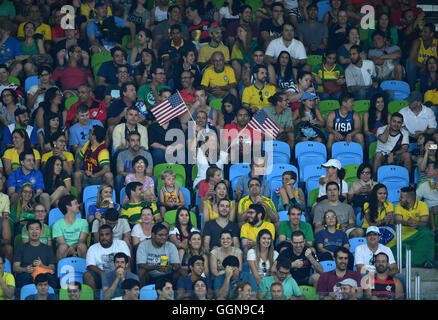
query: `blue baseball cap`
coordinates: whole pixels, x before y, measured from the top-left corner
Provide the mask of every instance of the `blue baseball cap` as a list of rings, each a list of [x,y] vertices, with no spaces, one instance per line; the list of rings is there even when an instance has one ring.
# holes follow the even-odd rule
[[[316,99],[316,94],[309,92],[305,92],[301,95],[300,102],[306,100],[312,100]]]
[[[97,7],[101,7],[105,6],[105,2],[103,1],[97,1],[95,5],[95,9],[99,8]]]

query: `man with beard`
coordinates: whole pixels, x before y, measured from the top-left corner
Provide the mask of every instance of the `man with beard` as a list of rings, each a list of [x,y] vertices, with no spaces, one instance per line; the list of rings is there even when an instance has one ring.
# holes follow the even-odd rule
[[[281,300],[284,298],[291,300],[305,300],[304,296],[299,288],[297,283],[291,275],[290,270],[290,260],[285,258],[277,261],[276,266],[276,273],[273,273],[273,275],[265,277],[261,280],[258,290],[257,297],[259,300],[268,299],[277,300]],[[278,288],[274,290],[273,286],[276,284],[280,284]]]
[[[130,257],[130,250],[126,243],[122,240],[113,240],[113,234],[112,227],[108,225],[104,225],[99,228],[99,242],[90,246],[87,252],[86,259],[87,272],[83,275],[84,283],[90,286],[94,290],[102,288],[102,278],[106,272],[115,271],[116,266],[114,257],[116,253],[122,252]]]
[[[175,282],[179,276],[180,262],[178,251],[175,245],[168,240],[167,242],[169,230],[163,223],[156,223],[152,228],[152,241],[142,241],[137,248],[136,260],[137,258],[137,272],[142,286],[146,285],[150,283],[154,283],[159,279],[163,278]],[[166,256],[167,260],[161,259]]]
[[[398,223],[402,225],[402,234],[403,248],[402,252],[405,252],[405,247],[408,246],[412,249],[412,265],[417,266],[422,266],[427,268],[431,268],[435,253],[434,247],[434,232],[431,231],[429,227],[429,209],[426,203],[417,199],[416,196],[416,191],[414,187],[406,187],[401,189],[400,202],[395,206],[394,215],[395,223]],[[393,253],[396,249],[396,246],[392,247]]]
[[[249,249],[255,247],[258,233],[263,229],[266,229],[270,231],[272,236],[272,242],[275,238],[275,227],[271,222],[265,221],[265,216],[266,214],[265,207],[258,202],[250,205],[248,210],[246,210],[246,223],[242,226],[240,236],[242,241],[243,257],[246,257]],[[253,179],[248,184],[254,183],[259,179]],[[278,216],[275,210],[273,214]],[[266,207],[270,207],[267,204]]]
[[[400,280],[390,275],[389,274],[389,263],[388,265],[389,256],[382,252],[376,255],[374,264],[376,268],[376,272],[371,291],[372,296],[372,300],[391,300],[396,299],[396,300],[404,298],[404,293],[403,286]]]
[[[306,240],[303,231],[294,231],[292,234],[292,248],[288,248],[281,252],[273,266],[274,269],[279,260],[286,258],[290,260],[290,269],[292,277],[295,279],[298,285],[308,285],[316,287],[320,276],[324,272],[323,268],[317,260],[316,256],[309,247],[305,243]],[[310,274],[313,268],[317,272]]]
[[[31,144],[33,148],[38,145],[37,129],[30,125],[29,124],[30,121],[29,112],[26,108],[17,107],[14,114],[15,118],[15,122],[5,127],[4,128],[3,138],[3,142],[6,146],[6,148],[13,148],[14,146],[12,140],[12,132],[17,128],[24,128],[27,134],[30,139]]]
[[[127,109],[132,106],[136,107],[135,106],[135,102],[137,101],[137,92],[136,85],[131,82],[127,82],[121,85],[120,92],[120,98],[111,103],[107,110],[108,130],[108,135],[111,136],[115,126],[123,122],[126,122],[126,117]]]
[[[116,68],[116,72],[115,74],[117,79],[117,83],[108,85],[105,90],[104,97],[104,101],[106,105],[110,105],[110,103],[114,101],[119,98],[120,98],[121,94],[121,89],[123,85],[123,84],[128,83],[133,81],[133,77],[129,76],[129,71],[128,64],[123,64],[125,65],[118,65]]]
[[[114,255],[114,270],[106,272],[102,276],[102,291],[104,299],[111,299],[115,297],[119,297],[123,296],[123,288],[122,288],[124,280],[131,279],[137,281],[139,280],[138,276],[132,272],[128,271],[130,267],[129,262],[129,256],[122,252],[119,252]]]
[[[408,150],[409,146],[409,135],[406,129],[402,128],[403,122],[403,116],[398,112],[391,115],[390,124],[377,128],[377,139],[378,137],[376,152],[374,159],[374,166],[373,171],[375,177],[379,167],[384,164],[388,164],[403,165],[410,173],[412,164],[411,155]]]
[[[264,65],[256,65],[253,69],[254,82],[251,86],[247,87],[243,90],[242,97],[242,106],[245,107],[250,108],[253,113],[264,107],[270,106],[269,98],[275,94],[276,90],[275,86],[266,83],[268,71],[267,67]]]
[[[321,274],[318,281],[316,290],[320,297],[320,299],[332,300],[333,299],[340,299],[340,289],[336,284],[346,279],[352,279],[356,281],[359,285],[359,295],[361,296],[362,289],[360,286],[362,276],[359,272],[347,269],[348,262],[349,258],[349,250],[343,247],[340,247],[335,250],[334,254],[336,267],[334,271],[325,272]]]
[[[351,62],[345,71],[346,85],[348,90],[354,97],[357,100],[371,99],[374,94],[381,91],[378,86],[378,82],[374,81],[376,77],[376,72],[374,62],[370,60],[363,60],[361,56],[362,51],[361,47],[357,45],[353,45],[350,49],[350,58]]]
[[[128,74],[132,77],[134,70],[131,66],[127,64],[127,54],[123,48],[115,46],[111,51],[112,60],[103,63],[99,69],[98,74],[98,81],[97,85],[106,87],[113,84],[117,84],[118,80],[116,76],[117,72],[117,67],[121,65],[128,65]]]
[[[216,247],[220,247],[220,235],[223,230],[230,230],[232,234],[233,238],[233,243],[235,247],[240,248],[240,242],[239,238],[240,232],[238,227],[236,223],[229,220],[230,208],[230,200],[225,199],[221,199],[218,203],[218,217],[205,223],[203,230],[204,248],[210,252],[210,251]]]

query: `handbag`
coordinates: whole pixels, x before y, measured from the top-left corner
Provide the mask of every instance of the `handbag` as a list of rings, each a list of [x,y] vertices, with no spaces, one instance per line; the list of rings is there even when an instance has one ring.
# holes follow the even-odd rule
[[[322,80],[323,84],[324,92],[330,95],[337,94],[335,93],[340,93],[342,90],[342,86],[339,85],[335,82],[337,81],[324,81],[324,64],[322,64]]]

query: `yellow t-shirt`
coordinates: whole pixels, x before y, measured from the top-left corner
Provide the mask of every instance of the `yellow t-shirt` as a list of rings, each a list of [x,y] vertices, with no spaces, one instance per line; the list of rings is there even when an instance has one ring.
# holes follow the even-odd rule
[[[41,163],[44,164],[53,156],[53,151],[51,151],[44,154],[43,155],[41,159]],[[73,162],[74,160],[74,158],[73,154],[67,151],[63,151],[63,155],[66,157],[66,161],[69,162]]]
[[[214,52],[219,51],[223,53],[225,58],[225,61],[229,63],[230,59],[229,48],[222,44],[219,44],[217,47],[213,47],[209,45],[211,44],[206,44],[200,48],[199,53],[198,62],[201,63],[207,63],[210,59],[212,55]]]
[[[275,239],[275,228],[273,224],[269,222],[265,221],[263,221],[260,225],[255,227],[248,223],[246,223],[242,226],[240,235],[241,239],[250,239],[254,241],[255,243],[257,240],[257,236],[260,230],[265,229],[269,230],[271,232],[272,238],[274,241]]]
[[[242,104],[248,104],[250,108],[254,107],[263,108],[272,104],[267,100],[277,92],[275,86],[267,84],[264,85],[262,89],[258,89],[254,84],[244,89],[242,95]]]
[[[437,105],[438,103],[438,90],[434,89],[433,90],[429,90],[425,92],[424,97],[424,102],[432,102],[433,105]]]
[[[249,195],[240,200],[238,204],[238,212],[239,214],[248,210],[250,205],[254,203],[253,202],[250,197]],[[262,198],[264,202],[268,204],[272,211],[273,210],[274,212],[278,212],[277,211],[273,202],[270,198],[264,197],[266,196],[261,195]],[[264,221],[270,222],[270,220],[267,214],[265,214]]]
[[[394,207],[392,202],[386,201],[383,206],[382,210],[379,212],[378,216],[375,221],[378,222],[382,220],[383,220],[387,213],[394,212]],[[365,217],[363,224],[362,223],[362,228],[366,229],[367,228],[370,226],[366,218]],[[364,205],[364,212],[367,212],[369,205],[369,204],[367,201]]]
[[[425,216],[429,216],[429,209],[426,203],[422,201],[416,200],[415,204],[414,204],[413,208],[412,208],[408,210],[402,207],[399,202],[396,206],[394,214],[397,215],[401,215],[404,222],[407,222],[409,218],[411,218],[418,222],[419,222],[421,217]],[[414,231],[416,229],[408,226],[403,226],[402,228],[402,232],[405,233],[410,233]]]
[[[95,16],[96,16],[94,8],[91,8],[88,3],[81,3],[80,10],[80,14],[86,17],[88,23],[92,21],[94,21]],[[107,6],[107,16],[112,16],[112,11],[110,6]],[[90,13],[93,9],[93,12],[91,16],[90,17]]]
[[[214,66],[211,66],[206,69],[202,78],[201,85],[206,86],[204,87],[226,86],[230,84],[235,83],[236,83],[236,80],[234,71],[231,67],[227,66],[224,66],[224,70],[221,72],[216,72],[214,68]]]
[[[6,212],[10,213],[10,202],[9,197],[5,194],[1,192],[0,193],[0,214],[4,212]]]
[[[206,200],[208,201],[204,201],[204,205],[208,208],[209,212],[209,218],[210,220],[214,220],[218,218],[219,216],[218,212],[215,212],[213,209],[213,208],[212,204],[210,200]],[[233,211],[235,206],[235,201],[233,200],[231,201],[230,202],[230,211]],[[230,217],[228,214],[228,218]]]
[[[35,34],[40,34],[43,36],[43,40],[45,41],[49,40],[53,40],[52,39],[51,29],[49,25],[43,23],[35,29]],[[24,39],[24,25],[28,22],[24,22],[20,24],[18,28],[17,35],[18,38],[23,37]]]
[[[3,281],[5,282],[6,286],[15,288],[15,280],[13,275],[9,273],[5,272],[3,272],[2,277]],[[9,300],[4,294],[3,290],[0,286],[0,300]]]
[[[7,159],[11,161],[11,166],[12,170],[15,170],[21,167],[21,165],[19,159],[19,155],[16,148],[11,148],[6,150],[3,156],[3,158]],[[40,160],[41,158],[40,153],[35,149],[33,149],[33,152],[35,157],[35,161]]]

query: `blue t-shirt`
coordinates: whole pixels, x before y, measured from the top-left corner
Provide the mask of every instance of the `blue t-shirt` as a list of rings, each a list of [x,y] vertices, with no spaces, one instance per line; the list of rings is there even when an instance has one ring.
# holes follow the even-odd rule
[[[12,171],[9,177],[8,182],[8,187],[15,187],[15,191],[18,192],[24,183],[31,183],[33,187],[35,192],[38,190],[45,190],[43,175],[39,170],[32,170],[27,176],[23,172],[21,167],[19,169]]]
[[[90,119],[87,127],[81,127],[78,122],[70,128],[69,147],[73,146],[74,145],[78,145],[82,148],[89,139],[89,133],[93,126],[96,125],[103,126],[101,122],[98,120],[94,119]]]
[[[254,277],[251,273],[247,272],[240,272],[239,278],[238,280],[233,282],[234,281],[230,280],[229,293],[229,295],[232,291],[239,283],[244,282],[249,282],[251,285],[253,291],[256,292],[258,287]],[[225,274],[220,275],[214,279],[214,290],[216,291],[220,289],[225,279]]]
[[[88,22],[87,29],[87,35],[88,37],[92,36],[96,36],[96,40],[100,42],[98,38],[102,36],[101,32],[99,30],[97,25],[99,22],[97,18],[89,23]],[[127,21],[118,17],[114,16],[114,21],[116,26],[120,28],[124,28],[126,25]],[[103,45],[113,46],[116,44],[103,39],[101,39],[102,46]]]
[[[103,218],[105,213],[109,208],[110,207],[97,207],[94,204],[89,207],[89,216],[94,216],[95,218],[96,212],[102,213],[101,214]],[[115,203],[114,203],[114,210],[115,208],[120,215],[121,207],[119,204]]]
[[[0,47],[0,63],[5,63],[10,60],[16,58],[14,57],[18,56],[22,55],[20,44],[18,40],[12,37],[8,37],[8,38],[4,44]]]
[[[178,279],[177,284],[177,288],[182,288],[186,290],[187,291],[193,291],[193,283],[190,277],[190,274],[189,276],[183,277]],[[211,280],[210,276],[209,278],[201,277],[201,279],[205,280],[207,284],[207,288],[210,289],[212,288]]]
[[[97,74],[99,77],[103,77],[105,78],[107,83],[110,84],[116,85],[118,84],[118,80],[116,76],[117,69],[116,68],[113,61],[107,61],[103,63],[99,69]],[[130,76],[134,76],[134,70],[131,65],[128,64],[128,71]]]
[[[12,139],[12,133],[14,129],[15,131],[15,125],[10,125],[4,128],[3,143],[6,144],[13,144]],[[33,145],[38,145],[38,141],[37,130],[36,128],[31,126],[26,126],[26,131],[29,136],[29,131],[31,132],[30,135],[30,143]]]
[[[323,244],[323,248],[332,252],[333,252],[339,247],[345,246],[343,245],[347,243],[348,243],[348,238],[345,232],[344,232],[340,230],[336,230],[336,232],[332,234],[328,230],[324,229],[317,233],[316,238],[316,244],[320,243]]]
[[[353,117],[354,111],[349,112],[348,114],[345,118],[341,117],[339,113],[339,109],[335,110],[335,117],[333,121],[333,129],[343,136],[344,137],[345,137],[354,130],[354,119]]]

